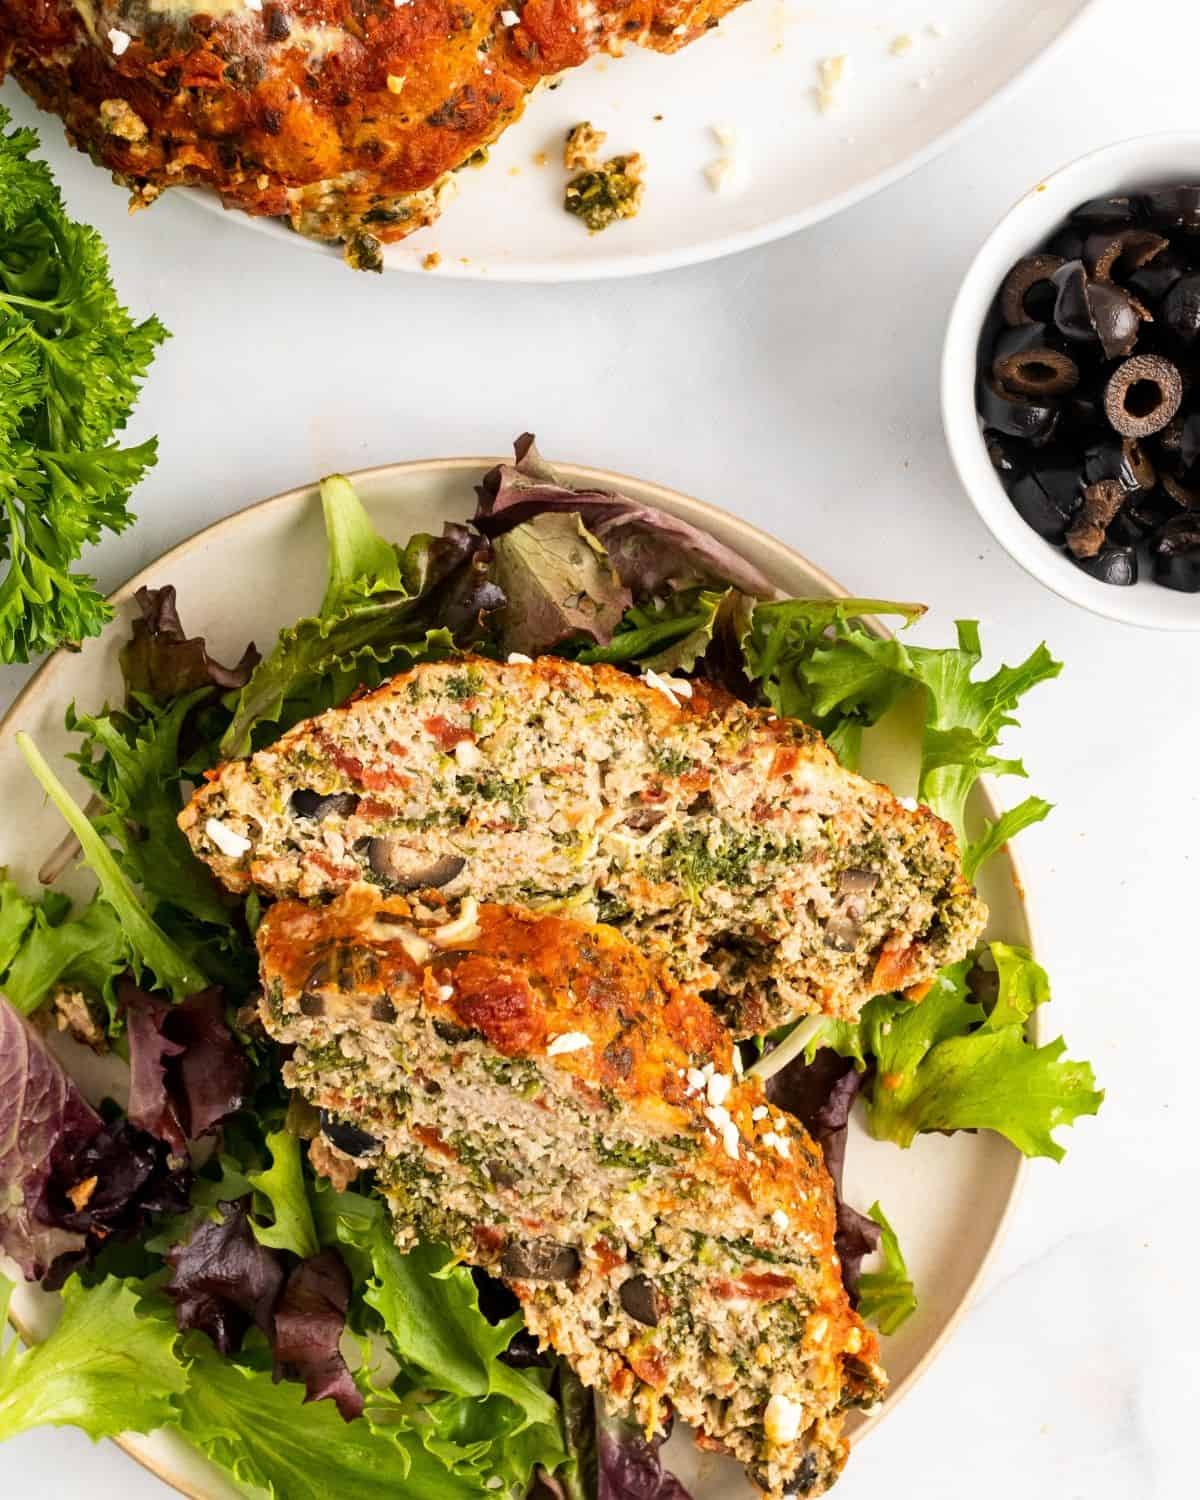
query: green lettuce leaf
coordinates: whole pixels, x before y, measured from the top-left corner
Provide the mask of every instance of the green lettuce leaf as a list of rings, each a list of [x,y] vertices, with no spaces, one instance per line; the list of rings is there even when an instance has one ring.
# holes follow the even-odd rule
[[[439,623],[438,599],[446,620],[453,620],[456,611],[438,591],[469,566],[475,544],[460,527],[441,539],[418,533],[400,553],[377,533],[349,483],[339,475],[322,481],[321,495],[330,550],[328,580],[320,612],[282,630],[272,651],[257,665],[245,687],[232,699],[232,718],[220,742],[220,755],[227,758],[248,754],[256,728],[269,725],[272,735],[343,700],[360,685],[372,686],[392,674],[423,661],[445,659],[457,650],[452,632]]]
[[[366,1418],[344,1423],[332,1402],[305,1403],[304,1387],[291,1381],[274,1383],[270,1370],[222,1358],[206,1338],[194,1335],[183,1344],[188,1376],[186,1389],[174,1397],[174,1421],[179,1432],[245,1487],[258,1486],[275,1500],[328,1500],[335,1495],[370,1500],[461,1500],[490,1493],[479,1480],[459,1476],[427,1444],[416,1407],[407,1419],[377,1426]]]
[[[881,1269],[860,1274],[857,1291],[857,1309],[864,1320],[871,1321],[886,1335],[892,1335],[917,1310],[918,1302],[897,1237],[877,1200],[869,1210],[869,1216],[881,1229],[880,1253],[883,1259]]]
[[[875,600],[793,600],[756,606],[743,646],[747,672],[780,713],[800,717],[819,729],[847,766],[859,763],[862,733],[913,692],[922,695],[924,714],[918,797],[954,827],[965,844],[965,811],[969,793],[981,774],[1026,776],[1022,761],[995,754],[1004,731],[1018,723],[1012,714],[1026,692],[1062,671],[1043,643],[1016,667],[1002,666],[988,678],[974,679],[982,654],[977,623],[958,621],[956,648],[905,646],[900,640],[879,638],[864,627],[863,615],[897,615],[909,623],[920,616],[923,607]],[[965,854],[971,875],[1012,836],[1046,816],[1051,806],[1038,798],[1028,798],[979,837]]]
[[[968,992],[967,977],[974,960],[968,959],[944,969],[919,1005],[895,996],[879,997],[864,1009],[861,1021],[862,1051],[875,1059],[875,1075],[867,1093],[867,1123],[873,1135],[907,1147],[920,1132],[989,1129],[1001,1134],[1026,1155],[1063,1159],[1064,1151],[1051,1132],[1081,1116],[1095,1114],[1103,1099],[1089,1064],[1064,1059],[1065,1043],[1061,1037],[1039,1048],[1026,1038],[1026,1023],[1035,1008],[1050,999],[1046,974],[1026,950],[999,943],[989,945],[998,975],[998,997],[989,1012]]]
[[[573,642],[608,644],[632,597],[617,575],[602,544],[587,529],[578,513],[545,512],[496,537],[493,542],[493,572],[506,601],[499,617],[502,650],[537,656]]]
[[[105,710],[97,714],[78,713],[73,705],[67,710],[67,729],[80,736],[80,747],[71,755],[104,807],[90,818],[93,826],[116,851],[125,874],[140,887],[153,910],[166,903],[196,920],[225,929],[233,926],[233,906],[223,898],[206,868],[194,856],[176,821],[182,804],[179,735],[189,713],[209,692],[200,689],[160,706],[148,700],[135,700],[133,712]]]
[[[129,941],[117,909],[97,897],[76,915],[68,915],[71,903],[57,893],[49,892],[33,909],[33,922],[26,928],[20,948],[2,979],[5,996],[22,1014],[29,1015],[61,984],[104,998],[111,1015],[116,1012],[115,980],[130,967]]]
[[[994,820],[986,820],[980,836],[968,844],[963,854],[963,870],[967,879],[973,881],[979,869],[1023,829],[1044,820],[1052,809],[1052,805],[1039,797],[1029,796]]]
[[[481,1313],[472,1274],[443,1246],[421,1244],[405,1254],[395,1244],[386,1210],[380,1201],[351,1192],[337,1194],[323,1187],[314,1195],[322,1243],[338,1246],[357,1281],[366,1281],[365,1302],[378,1313],[395,1353],[404,1364],[418,1372],[421,1385],[462,1397],[505,1397],[521,1410],[525,1422],[557,1424],[557,1407],[532,1373],[515,1370],[498,1359],[523,1321],[518,1314],[493,1326]]]
[[[268,1134],[265,1142],[273,1160],[270,1168],[246,1174],[255,1192],[267,1200],[274,1222],[265,1226],[251,1219],[252,1231],[260,1243],[272,1248],[290,1251],[303,1260],[316,1255],[320,1249],[304,1176],[299,1139],[285,1129]]]
[[[188,1384],[184,1369],[175,1354],[176,1331],[172,1317],[145,1313],[138,1284],[110,1278],[88,1291],[73,1277],[64,1287],[62,1316],[48,1339],[22,1353],[15,1339],[0,1356],[0,1441],[41,1425],[78,1426],[95,1440],[125,1431],[147,1432],[173,1419],[172,1398],[180,1396]],[[12,1284],[0,1275],[0,1328],[4,1325]]]
[[[29,767],[78,840],[84,856],[99,884],[99,897],[112,909],[119,922],[128,965],[141,983],[147,969],[153,974],[158,986],[178,1000],[209,986],[209,978],[195,959],[181,949],[153,920],[105,841],[60,782],[26,733],[17,733],[16,742]]]
[[[665,600],[633,605],[625,614],[607,645],[587,648],[578,653],[576,659],[583,663],[636,664],[643,669],[663,673],[692,671],[712,642],[719,611],[734,592],[693,588],[673,592]]]

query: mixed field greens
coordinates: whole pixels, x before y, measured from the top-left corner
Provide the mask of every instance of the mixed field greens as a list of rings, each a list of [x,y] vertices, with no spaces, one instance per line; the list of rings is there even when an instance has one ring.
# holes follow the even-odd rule
[[[0,1355],[0,1438],[42,1423],[75,1423],[94,1436],[172,1427],[246,1487],[293,1500],[342,1493],[439,1497],[538,1494],[544,1500],[687,1500],[650,1442],[603,1415],[566,1369],[537,1354],[508,1293],[430,1244],[401,1255],[370,1191],[334,1191],[306,1163],[316,1119],[282,1090],[274,1047],[253,1021],[258,898],[229,896],[191,854],[174,820],[188,788],[216,762],[269,742],[290,726],[409,666],[467,649],[495,656],[550,653],[642,671],[706,674],[746,698],[818,725],[847,765],[857,765],[864,733],[901,704],[920,708],[919,796],[960,831],[971,873],[1050,808],[1033,796],[985,828],[967,828],[967,798],[980,773],[1024,775],[997,747],[1024,693],[1060,670],[1043,645],[1018,666],[982,676],[978,627],[962,621],[955,645],[937,650],[881,635],[867,617],[919,618],[922,607],[877,600],[780,599],[757,569],[690,525],[616,494],[573,490],[521,439],[516,460],[485,476],[473,520],[396,546],[378,534],[345,478],[321,485],[329,553],[328,585],[319,609],[228,668],[182,628],[173,589],[144,590],[122,659],[125,699],[100,711],[66,710],[92,803],[81,810],[28,739],[19,741],[33,773],[63,815],[98,886],[79,908],[51,889],[36,900],[5,879],[0,893],[0,1229],[0,1247],[28,1277],[64,1290],[61,1322],[42,1346]],[[873,1135],[907,1147],[921,1132],[993,1129],[1029,1156],[1062,1157],[1053,1131],[1100,1106],[1090,1068],[1027,1038],[1029,1017],[1050,998],[1046,976],[1026,951],[999,943],[943,972],[920,1004],[894,995],[871,1001],[858,1024],[813,1020],[747,1049],[776,1103],[806,1121],[839,1185],[852,1106]],[[892,1333],[917,1303],[896,1236],[877,1202],[866,1216],[841,1203],[838,1242],[847,1282],[863,1313]],[[28,1018],[49,1016],[129,1062],[129,1099],[88,1106]]]

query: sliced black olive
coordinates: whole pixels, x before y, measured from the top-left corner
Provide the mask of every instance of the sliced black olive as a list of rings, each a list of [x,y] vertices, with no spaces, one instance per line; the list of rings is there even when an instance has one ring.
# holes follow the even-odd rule
[[[649,831],[663,821],[667,814],[664,810],[648,807],[634,809],[624,820],[624,826],[636,832],[644,832]]]
[[[1121,195],[1089,200],[1077,206],[1070,215],[1072,223],[1089,230],[1110,227],[1130,227],[1137,221],[1138,211],[1136,200],[1129,196]]]
[[[824,1484],[816,1455],[810,1452],[806,1454],[799,1467],[790,1478],[783,1493],[783,1500],[805,1500],[816,1492],[818,1486]],[[762,1487],[767,1490],[771,1487],[769,1478],[763,1478]]]
[[[1113,373],[1105,386],[1104,403],[1106,416],[1113,429],[1124,437],[1143,438],[1160,431],[1169,423],[1179,409],[1183,395],[1182,376],[1174,364],[1161,356],[1146,354],[1127,359]]]
[[[1141,317],[1133,302],[1125,292],[1112,284],[1090,279],[1081,261],[1067,263],[1056,272],[1053,278],[1057,291],[1053,323],[1066,338],[1083,343],[1098,343],[1107,359],[1130,353],[1136,343],[1141,327]]]
[[[1200,515],[1178,516],[1167,522],[1152,547],[1154,574],[1157,581],[1167,587],[1184,592],[1200,592]]]
[[[1082,506],[1067,533],[1066,540],[1067,547],[1076,558],[1091,558],[1099,554],[1107,540],[1107,530],[1125,502],[1126,492],[1117,480],[1108,479],[1098,481],[1085,487]]]
[[[1074,558],[1076,565],[1083,571],[1099,581],[1116,586],[1131,586],[1138,581],[1138,560],[1136,551],[1132,546],[1110,545],[1102,549],[1096,556],[1089,558]]]
[[[1156,471],[1145,448],[1135,439],[1128,438],[1121,441],[1110,440],[1090,446],[1085,452],[1083,476],[1088,484],[1110,479],[1118,481],[1126,492],[1148,491],[1153,489],[1156,481]]]
[[[359,803],[358,796],[349,792],[333,793],[323,795],[310,790],[300,789],[293,793],[290,800],[292,809],[298,816],[306,819],[321,820],[334,814],[349,818],[355,811]]]
[[[989,377],[980,381],[980,397],[979,408],[985,426],[1006,435],[1033,441],[1048,439],[1053,433],[1058,417],[1057,406],[1044,400],[1031,400],[1003,391]]]
[[[1190,469],[1200,458],[1200,412],[1192,412],[1183,419],[1179,447],[1180,460],[1186,469]]]
[[[517,1174],[503,1162],[493,1158],[486,1162],[486,1170],[492,1182],[501,1187],[510,1188],[515,1187],[518,1181]]]
[[[1045,248],[1047,253],[1057,257],[1064,262],[1083,258],[1085,234],[1081,229],[1069,226],[1061,230],[1050,239]]]
[[[506,1349],[498,1356],[501,1361],[516,1369],[524,1369],[549,1366],[548,1356],[541,1350],[536,1336],[525,1327],[517,1330]]]
[[[1200,510],[1200,490],[1186,484],[1174,476],[1165,473],[1162,477],[1161,488],[1169,498],[1178,508],[1186,510]]]
[[[317,1018],[323,1016],[325,1012],[325,1002],[322,996],[306,990],[301,992],[299,1000],[299,1009],[304,1016],[311,1018]]]
[[[1062,542],[1069,526],[1082,503],[1083,484],[1077,462],[1069,465],[1033,469],[1019,479],[1008,491],[1013,505],[1029,526],[1045,539],[1057,543]]]
[[[340,947],[334,946],[320,955],[310,969],[305,982],[305,989],[314,990],[330,986],[342,989],[347,966],[347,952]]]
[[[860,932],[859,921],[845,912],[835,912],[826,923],[824,942],[824,946],[837,952],[848,953],[855,951]]]
[[[473,1034],[471,1029],[458,1026],[453,1023],[437,1017],[432,1023],[435,1034],[443,1041],[449,1045],[456,1046],[470,1039]]]
[[[628,1279],[621,1284],[619,1291],[620,1302],[625,1312],[636,1321],[646,1326],[657,1327],[660,1319],[657,1293],[652,1282],[646,1276],[638,1275]]]
[[[851,867],[843,870],[839,876],[837,891],[838,897],[871,894],[879,884],[880,876],[878,872],[865,868]]]
[[[1200,335],[1200,273],[1190,273],[1177,279],[1162,300],[1161,311],[1162,321],[1173,336],[1185,345],[1192,345]]]
[[[1173,252],[1167,251],[1156,257],[1149,263],[1132,272],[1126,280],[1126,288],[1151,307],[1157,307],[1170,290],[1187,271],[1186,263]]]
[[[520,1311],[520,1303],[515,1294],[501,1281],[476,1266],[470,1273],[477,1289],[479,1310],[490,1324],[497,1325]]]
[[[568,1281],[578,1274],[581,1264],[579,1253],[575,1248],[547,1238],[538,1238],[525,1241],[510,1241],[503,1251],[500,1264],[503,1275],[511,1279],[538,1281]]]
[[[603,1059],[606,1065],[619,1077],[628,1077],[632,1069],[633,1063],[633,1052],[628,1046],[620,1043],[618,1039],[614,1039],[604,1048]]]
[[[398,835],[384,835],[370,839],[367,855],[370,868],[390,889],[402,892],[444,886],[456,878],[465,867],[466,861],[462,857],[445,855],[431,861],[428,855],[405,844]]]
[[[1200,186],[1178,185],[1148,192],[1144,195],[1148,218],[1159,228],[1189,232],[1200,230]]]
[[[1085,243],[1083,257],[1092,276],[1099,280],[1125,279],[1127,275],[1147,265],[1170,246],[1167,239],[1151,230],[1136,228],[1127,228],[1115,231],[1103,231],[1090,235]]]
[[[330,1112],[323,1109],[319,1111],[321,1131],[336,1148],[348,1156],[358,1159],[371,1154],[379,1148],[379,1141],[365,1130],[351,1124],[337,1120]]]
[[[370,1016],[374,1020],[390,1024],[396,1020],[397,1014],[394,1004],[385,996],[379,996],[372,1001],[370,1007]]]
[[[993,350],[992,372],[996,382],[1007,390],[1031,397],[1053,397],[1065,395],[1079,384],[1079,367],[1068,355],[1050,345],[1046,337],[1047,329],[1045,323],[1029,323],[1004,330],[998,338]]]
[[[988,455],[994,469],[1007,489],[1026,469],[1025,453],[1021,446],[997,433],[992,433],[987,436],[986,444]]]
[[[1014,265],[1006,277],[999,295],[999,306],[1005,322],[1013,327],[1040,320],[1036,314],[1048,310],[1053,304],[1055,289],[1050,284],[1054,275],[1064,263],[1058,256],[1043,253],[1025,257]]]

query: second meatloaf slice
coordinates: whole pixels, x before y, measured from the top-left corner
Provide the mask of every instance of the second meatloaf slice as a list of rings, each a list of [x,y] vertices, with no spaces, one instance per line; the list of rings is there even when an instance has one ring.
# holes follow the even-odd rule
[[[617,671],[546,658],[527,664],[470,659],[420,666],[366,696],[297,726],[269,748],[216,770],[179,820],[194,849],[233,890],[256,886],[269,895],[326,896],[364,879],[396,892],[438,885],[446,894],[535,906],[574,902],[581,913],[618,925],[643,951],[670,963],[680,977],[719,994],[723,1016],[739,1036],[766,1031],[799,1015],[820,1012],[852,1018],[870,996],[919,984],[968,952],[983,928],[985,910],[962,875],[954,832],[925,808],[906,809],[887,789],[843,768],[815,730],[753,708],[697,680],[661,688]]]
[[[467,901],[456,916],[360,886],[322,907],[284,900],[270,909],[259,930],[264,1026],[293,1051],[284,1078],[320,1108],[324,1134],[313,1157],[326,1171],[369,1167],[393,1212],[399,1242],[436,1240],[505,1280],[523,1303],[527,1324],[613,1406],[654,1429],[671,1406],[713,1447],[739,1458],[773,1499],[822,1494],[845,1462],[842,1418],[848,1407],[873,1405],[883,1391],[875,1340],[848,1304],[833,1247],[836,1206],[819,1150],[796,1122],[769,1106],[758,1081],[736,1079],[729,1034],[695,992],[676,985],[610,927]]]

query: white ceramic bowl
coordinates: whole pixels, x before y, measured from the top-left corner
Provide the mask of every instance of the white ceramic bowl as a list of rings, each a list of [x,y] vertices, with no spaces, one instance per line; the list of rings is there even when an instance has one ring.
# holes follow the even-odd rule
[[[1089,577],[1064,554],[1030,528],[1014,508],[992,468],[981,434],[975,406],[977,348],[985,317],[1007,271],[1020,258],[1043,243],[1078,204],[1094,197],[1200,180],[1200,132],[1145,136],[1105,147],[1075,161],[1034,185],[1005,215],[983,245],[967,273],[950,315],[942,361],[941,394],[944,427],[951,455],[966,492],[994,537],[1026,571],[1064,598],[1095,613],[1121,622],[1165,630],[1200,630],[1200,595],[1181,593],[1156,584],[1143,566],[1140,582],[1130,587],[1109,586]]]

